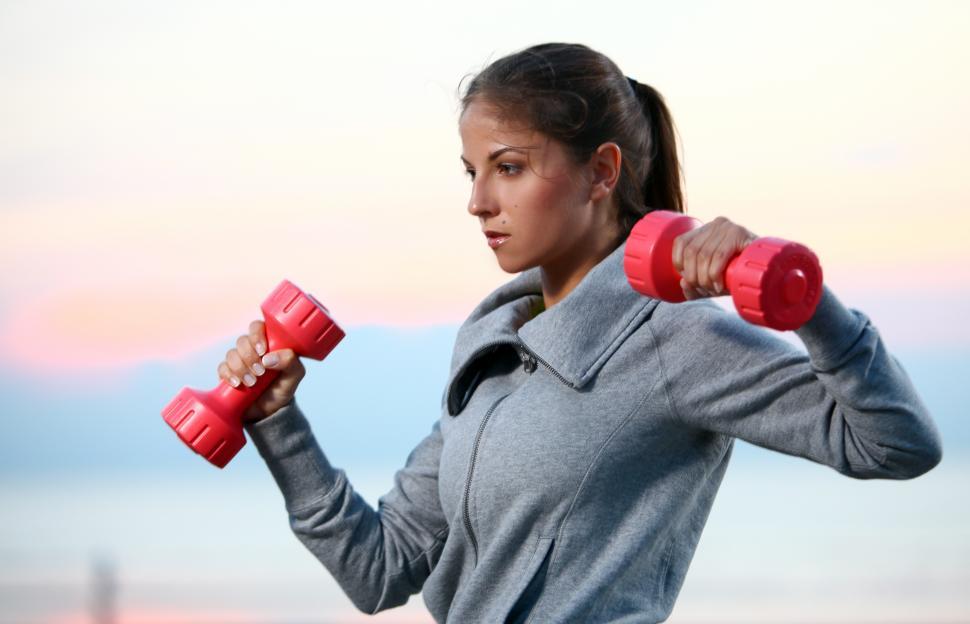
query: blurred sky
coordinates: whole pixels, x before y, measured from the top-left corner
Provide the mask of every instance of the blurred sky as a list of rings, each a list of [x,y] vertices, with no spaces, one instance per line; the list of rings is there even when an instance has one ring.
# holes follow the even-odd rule
[[[484,295],[507,279],[466,208],[470,185],[462,170],[457,126],[459,81],[504,54],[545,41],[582,42],[610,56],[625,73],[660,90],[678,127],[689,213],[705,221],[722,214],[758,233],[797,240],[817,252],[828,283],[846,305],[865,311],[911,374],[944,428],[945,463],[912,483],[856,484],[824,468],[750,449],[738,452],[736,472],[729,471],[672,621],[863,620],[890,604],[900,616],[970,621],[970,603],[956,590],[970,580],[969,510],[947,493],[966,484],[967,438],[958,391],[970,377],[970,212],[966,167],[970,159],[970,4],[963,2],[530,2],[526,3],[70,2],[0,0],[0,387],[8,398],[0,432],[0,622],[83,622],[91,549],[114,553],[127,622],[207,618],[226,621],[357,621],[340,591],[288,534],[281,500],[251,447],[226,471],[215,471],[180,447],[157,413],[182,385],[212,386],[218,361],[257,314],[259,301],[284,277],[321,299],[349,335],[331,359],[311,366],[306,391],[316,427],[341,443],[323,444],[375,500],[435,417],[456,327]],[[192,544],[163,538],[171,521],[218,526],[255,499],[266,503],[242,530],[193,555]],[[376,361],[390,375],[395,365],[412,371],[394,387],[404,399],[355,414],[325,414],[328,396],[341,408],[360,398]],[[747,504],[790,490],[798,482],[814,506],[752,526]],[[211,591],[171,601],[184,558],[190,558]],[[281,578],[273,598],[231,607],[234,583],[256,587]],[[428,621],[418,597],[386,621]],[[754,541],[779,553],[741,565]],[[836,555],[862,552],[870,564],[856,568]],[[744,591],[779,578],[772,597]],[[324,614],[313,584],[318,582],[334,611]],[[844,512],[848,523],[840,530],[821,521]],[[149,538],[115,524],[120,517],[148,531]],[[901,554],[884,562],[887,543],[903,544]],[[81,518],[85,530],[63,532],[70,518]],[[790,545],[795,517],[806,533]],[[932,509],[932,523],[912,513]]]
[[[180,3],[31,1],[0,4],[0,179],[3,318],[0,343],[19,366],[70,374],[186,356],[252,317],[252,308],[284,275],[317,295],[344,324],[422,325],[459,322],[484,292],[506,279],[465,207],[470,186],[461,169],[456,96],[460,77],[515,49],[548,40],[580,41],[611,56],[627,74],[656,87],[666,97],[680,133],[689,212],[705,221],[722,214],[760,234],[793,238],[815,249],[833,287],[880,307],[918,306],[918,329],[891,310],[881,317],[892,340],[970,344],[970,331],[955,321],[969,311],[970,264],[968,192],[964,170],[970,150],[966,37],[970,6],[964,3],[843,2],[799,7],[786,3],[536,3],[472,7],[454,3]]]

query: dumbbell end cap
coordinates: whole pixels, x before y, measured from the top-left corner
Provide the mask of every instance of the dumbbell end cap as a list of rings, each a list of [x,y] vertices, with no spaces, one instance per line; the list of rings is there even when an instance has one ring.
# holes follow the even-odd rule
[[[273,335],[284,339],[288,347],[293,349],[301,356],[317,360],[323,360],[345,336],[344,332],[332,317],[328,309],[310,294],[305,292],[290,281],[284,278],[262,303],[261,308],[266,322]]]
[[[208,394],[186,387],[162,410],[162,417],[186,445],[215,466],[222,468],[239,452],[246,442],[241,426],[228,423],[206,402]]]
[[[797,329],[811,318],[821,296],[823,278],[822,269],[817,257],[811,250],[802,244],[774,237],[764,237],[753,241],[727,269],[727,283],[739,314],[747,321],[782,331]]]
[[[624,270],[630,285],[634,290],[644,295],[670,302],[683,302],[687,298],[680,285],[681,276],[674,267],[671,260],[673,243],[678,236],[700,225],[698,220],[685,214],[662,210],[654,210],[643,217],[634,225],[625,243],[624,256]]]

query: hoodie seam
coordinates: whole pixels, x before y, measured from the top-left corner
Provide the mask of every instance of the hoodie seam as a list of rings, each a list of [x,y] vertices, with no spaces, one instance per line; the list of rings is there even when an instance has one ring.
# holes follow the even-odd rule
[[[342,481],[346,478],[343,469],[336,469],[337,474],[331,487],[325,494],[313,499],[309,502],[302,504],[301,506],[290,509],[290,514],[297,514],[317,506],[321,503],[332,497],[337,491]]]
[[[654,345],[654,350],[657,356],[658,367],[664,392],[664,396],[671,414],[676,421],[682,424],[686,424],[682,418],[670,393],[669,388],[669,382],[663,362],[663,358],[661,353],[659,340],[648,322],[646,325]]]

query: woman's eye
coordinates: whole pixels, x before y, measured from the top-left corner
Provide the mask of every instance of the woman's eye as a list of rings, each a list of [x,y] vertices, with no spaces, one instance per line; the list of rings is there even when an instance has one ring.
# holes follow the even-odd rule
[[[504,172],[504,176],[516,175],[521,169],[519,166],[508,163],[502,163],[496,166],[500,172]],[[472,181],[475,177],[475,171],[471,169],[465,169],[465,172]]]

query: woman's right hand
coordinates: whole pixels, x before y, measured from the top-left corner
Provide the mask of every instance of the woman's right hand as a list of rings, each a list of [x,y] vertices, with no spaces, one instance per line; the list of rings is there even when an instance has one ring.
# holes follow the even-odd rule
[[[278,376],[243,414],[243,421],[257,421],[272,414],[292,401],[297,387],[305,375],[305,369],[300,359],[291,348],[266,353],[267,344],[264,320],[255,320],[250,324],[248,335],[240,335],[236,342],[236,347],[228,351],[224,361],[217,366],[218,377],[235,387],[252,386],[256,383],[256,378],[264,374],[268,369],[281,371]]]

